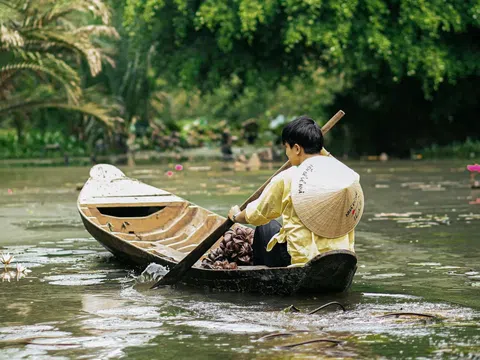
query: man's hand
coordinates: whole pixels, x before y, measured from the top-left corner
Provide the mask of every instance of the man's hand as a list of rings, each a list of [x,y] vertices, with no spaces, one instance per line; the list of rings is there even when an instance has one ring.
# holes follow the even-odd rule
[[[228,214],[228,216],[231,220],[235,222],[233,218],[233,215],[236,215],[240,213],[240,207],[238,205],[234,205],[236,206],[233,206],[230,210]]]

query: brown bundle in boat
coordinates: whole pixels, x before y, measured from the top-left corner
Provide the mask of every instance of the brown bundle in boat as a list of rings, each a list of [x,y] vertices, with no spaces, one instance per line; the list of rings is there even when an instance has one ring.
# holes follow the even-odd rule
[[[253,252],[252,247],[254,230],[250,228],[238,226],[234,229],[229,229],[225,234],[218,248],[212,250],[202,262],[202,267],[213,269],[236,269],[238,265],[253,265]]]

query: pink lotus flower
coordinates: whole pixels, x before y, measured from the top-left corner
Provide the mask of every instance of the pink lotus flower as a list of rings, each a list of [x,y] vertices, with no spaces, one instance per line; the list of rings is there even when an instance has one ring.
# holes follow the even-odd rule
[[[9,188],[7,191],[9,195],[13,194],[13,190]]]
[[[467,165],[467,170],[471,172],[480,172],[480,165],[478,164],[474,164],[476,165]]]
[[[167,171],[166,174],[168,177],[172,177],[174,175],[173,171]]]
[[[175,170],[180,171],[184,170],[183,169],[183,166],[181,164],[177,164],[176,166],[175,164]]]

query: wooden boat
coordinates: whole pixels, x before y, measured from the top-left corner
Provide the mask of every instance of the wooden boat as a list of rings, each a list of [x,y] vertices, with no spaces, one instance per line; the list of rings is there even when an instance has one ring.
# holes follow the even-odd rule
[[[190,252],[218,226],[225,218],[168,192],[127,177],[114,166],[101,164],[93,167],[90,172],[90,178],[85,184],[79,196],[77,205],[83,222],[88,232],[107,249],[117,257],[127,262],[145,266],[153,262],[171,268]],[[322,293],[341,292],[349,288],[356,270],[357,259],[354,253],[346,250],[336,250],[319,255],[302,267],[269,268],[265,266],[240,266],[234,270],[202,269],[200,260],[188,271],[181,281],[186,284],[229,291],[258,292],[267,294],[291,294],[297,292]],[[216,247],[222,238],[218,242],[212,249]]]

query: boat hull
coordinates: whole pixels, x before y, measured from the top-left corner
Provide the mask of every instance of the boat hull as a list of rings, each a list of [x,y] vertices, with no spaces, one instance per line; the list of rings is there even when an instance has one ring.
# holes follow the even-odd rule
[[[289,295],[295,293],[302,293],[323,294],[344,292],[350,288],[357,266],[357,259],[354,253],[347,250],[336,250],[320,255],[304,267],[279,268],[253,267],[244,267],[239,270],[214,270],[192,267],[184,276],[180,283],[192,286],[227,291]],[[143,250],[137,247],[119,239],[99,228],[80,213],[83,222],[86,229],[96,240],[121,261],[130,264],[145,267],[152,263],[156,263],[170,269],[177,263]]]

